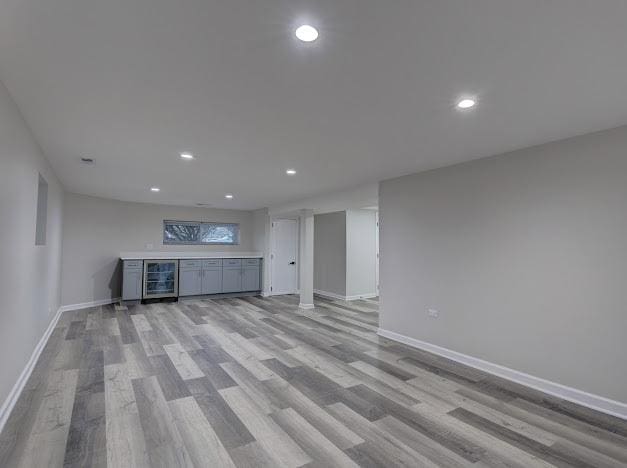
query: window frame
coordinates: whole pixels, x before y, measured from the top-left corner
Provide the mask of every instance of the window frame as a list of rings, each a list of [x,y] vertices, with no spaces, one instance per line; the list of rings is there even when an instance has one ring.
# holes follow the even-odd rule
[[[240,245],[240,227],[239,223],[216,222],[194,221],[164,220],[162,232],[163,236],[163,245],[201,245],[205,246],[214,245]],[[234,229],[234,242],[203,242],[201,237],[202,233],[202,225],[217,226],[225,226]],[[195,241],[180,241],[168,239],[166,236],[166,229],[167,225],[172,225],[174,224],[198,226],[198,232],[199,238]]]

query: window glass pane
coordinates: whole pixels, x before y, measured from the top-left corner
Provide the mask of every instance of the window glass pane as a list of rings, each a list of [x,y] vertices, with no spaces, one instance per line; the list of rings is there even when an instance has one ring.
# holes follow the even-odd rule
[[[239,224],[208,223],[201,223],[201,242],[208,244],[239,244]]]
[[[164,243],[198,243],[199,241],[200,228],[199,223],[169,222],[164,222]]]

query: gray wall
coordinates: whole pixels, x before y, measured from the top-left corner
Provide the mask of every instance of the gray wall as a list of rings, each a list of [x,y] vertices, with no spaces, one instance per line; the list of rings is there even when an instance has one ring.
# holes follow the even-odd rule
[[[615,129],[455,166],[381,182],[380,186],[381,264],[381,327],[408,336],[608,398],[627,403],[627,137],[627,127]],[[427,318],[427,308],[439,309],[440,318]]]
[[[271,220],[267,208],[266,208],[253,211],[253,251],[262,253],[264,258],[262,272],[262,293],[265,294],[269,293],[270,289],[270,263],[269,259],[271,254],[270,239]]]
[[[376,293],[376,218],[376,212],[372,210],[347,210],[346,215],[346,296],[371,295]]]
[[[314,216],[314,289],[337,294],[342,296],[346,295],[346,211],[337,212]]]
[[[10,98],[5,87],[0,82],[0,259],[0,370],[0,406],[4,402],[59,307],[60,285],[62,210],[63,190],[26,126],[17,108]],[[41,174],[48,184],[48,202],[45,245],[35,246],[35,233],[39,174]]]
[[[64,206],[64,221],[62,281],[62,305],[70,305],[120,297],[121,281],[119,252],[147,250],[146,244],[153,244],[153,250],[166,251],[253,251],[253,214],[249,211],[206,209],[124,202],[74,194],[66,194]],[[164,219],[229,222],[240,223],[240,246],[180,246],[162,245],[162,224]]]

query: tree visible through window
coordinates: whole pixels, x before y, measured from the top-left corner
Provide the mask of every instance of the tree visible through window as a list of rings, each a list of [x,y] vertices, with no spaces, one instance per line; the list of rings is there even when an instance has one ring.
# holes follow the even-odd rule
[[[239,244],[239,224],[233,223],[200,222],[184,221],[169,221],[164,221],[163,238],[163,244],[170,244],[207,245],[235,245]]]

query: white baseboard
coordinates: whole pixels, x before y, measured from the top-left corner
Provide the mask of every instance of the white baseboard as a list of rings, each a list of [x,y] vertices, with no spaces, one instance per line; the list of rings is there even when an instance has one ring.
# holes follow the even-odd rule
[[[314,304],[307,304],[299,303],[299,306],[297,306],[301,309],[313,309],[315,307]]]
[[[598,411],[627,420],[627,403],[616,401],[531,375],[493,363],[397,333],[379,328],[378,335],[452,360],[528,387],[580,405]]]
[[[346,300],[346,296],[331,292],[320,290],[314,289],[314,294],[334,299],[342,300]]]
[[[122,299],[118,297],[118,298],[107,299],[89,302],[67,305],[61,306],[60,311],[63,312],[88,308],[94,307],[111,304],[119,302]]]
[[[42,337],[37,344],[30,358],[8,396],[0,408],[0,433],[2,431],[30,376],[41,354],[47,343],[49,338],[56,326],[63,311],[59,308],[44,333]]]
[[[346,296],[331,292],[320,290],[314,289],[314,294],[329,298],[347,301],[362,299],[367,299],[377,297],[379,293],[371,293],[356,295]]]
[[[346,296],[346,300],[349,301],[361,299],[368,299],[379,296],[378,295],[378,293],[365,293],[367,294],[362,294],[350,296]]]

